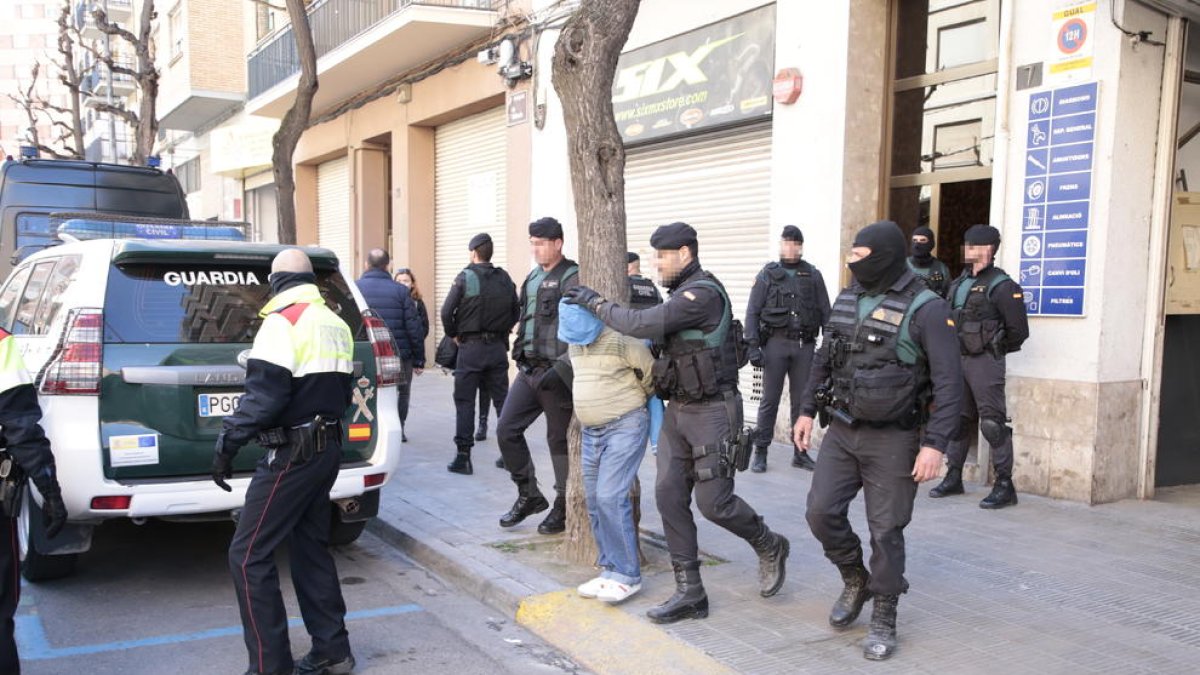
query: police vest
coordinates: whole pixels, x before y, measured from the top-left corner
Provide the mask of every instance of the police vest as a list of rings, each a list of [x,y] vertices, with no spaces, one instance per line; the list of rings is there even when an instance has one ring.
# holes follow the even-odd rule
[[[951,317],[955,322],[961,349],[964,354],[975,355],[984,353],[999,337],[1004,327],[1003,316],[990,298],[992,291],[1001,283],[1010,279],[1004,271],[995,267],[990,267],[976,277],[970,277],[965,273],[956,280],[950,290],[949,298],[952,304]],[[969,290],[963,290],[963,284],[970,284]]]
[[[658,290],[652,281],[641,275],[630,275],[628,278],[630,298],[629,302],[630,308],[641,309],[652,307],[661,304],[662,300]]]
[[[557,339],[558,325],[558,306],[562,296],[563,285],[578,273],[578,266],[572,261],[565,259],[542,279],[537,290],[533,315],[534,327],[532,336],[525,336],[525,323],[530,317],[526,314],[528,305],[525,290],[529,280],[536,271],[530,273],[522,287],[522,316],[520,339],[523,341],[532,337],[532,342],[524,351],[551,362],[567,351],[567,345]]]
[[[917,276],[923,279],[931,290],[945,297],[950,280],[948,267],[940,260],[933,258],[930,267],[921,267],[916,264],[913,258],[909,257],[906,261],[909,269]]]
[[[509,275],[500,267],[471,265],[462,271],[464,287],[462,297],[456,309],[456,326],[459,335],[478,333],[493,333],[499,335],[507,334],[511,326],[511,302],[516,293],[515,287]]]
[[[727,292],[717,279],[707,272],[702,272],[676,289],[675,294],[684,293],[693,288],[705,287],[716,290],[723,303],[720,323],[708,333],[698,329],[686,329],[667,336],[665,348],[655,367],[655,385],[661,396],[684,402],[712,400],[737,390],[739,369],[745,362],[740,323],[733,318],[731,305]]]
[[[760,328],[766,332],[786,330],[801,333],[808,339],[814,338],[820,327],[821,317],[817,304],[817,293],[814,269],[809,263],[801,261],[794,274],[790,274],[779,262],[768,263],[760,273],[760,278],[768,284],[765,301],[760,314]]]
[[[915,423],[919,398],[929,389],[929,375],[924,352],[912,339],[908,331],[911,318],[921,306],[939,297],[914,275],[901,291],[889,291],[882,296],[859,296],[849,289],[843,290],[836,299],[826,331],[831,369],[833,394],[840,407],[856,420],[876,424]],[[877,303],[860,321],[859,316],[860,303]]]

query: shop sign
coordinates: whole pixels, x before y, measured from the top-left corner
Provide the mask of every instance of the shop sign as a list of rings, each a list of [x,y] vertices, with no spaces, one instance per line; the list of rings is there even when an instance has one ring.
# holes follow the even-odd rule
[[[770,116],[773,108],[775,32],[775,9],[773,4],[620,55],[613,87],[614,118],[626,144],[660,139]]]
[[[1031,94],[1029,100],[1021,233],[1021,258],[1018,281],[1022,287],[1027,310],[1030,315],[1079,317],[1083,314],[1091,198],[1098,83],[1092,82]]]

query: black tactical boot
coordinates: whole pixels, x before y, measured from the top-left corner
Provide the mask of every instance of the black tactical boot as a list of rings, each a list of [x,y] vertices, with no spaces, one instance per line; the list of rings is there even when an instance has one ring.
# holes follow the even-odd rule
[[[531,515],[544,511],[551,506],[536,486],[535,482],[531,481],[527,483],[518,485],[519,495],[509,512],[500,518],[500,526],[506,528],[515,526]]]
[[[815,463],[808,454],[807,452],[798,449],[794,449],[794,453],[791,465],[794,467],[810,471],[815,471]]]
[[[946,475],[939,484],[930,490],[929,496],[933,498],[939,498],[952,495],[964,494],[964,488],[962,480],[962,468],[948,467]]]
[[[356,663],[352,654],[344,659],[336,661],[318,656],[310,652],[296,665],[295,675],[346,675],[352,672]]]
[[[477,441],[486,441],[488,424],[486,414],[479,416],[477,429],[473,439]]]
[[[669,599],[647,611],[646,616],[654,623],[670,623],[687,618],[701,619],[708,617],[708,599],[700,578],[699,562],[686,565],[672,563],[676,587],[675,592]]]
[[[562,533],[565,529],[566,516],[565,509],[565,495],[561,492],[557,494],[553,507],[547,516],[537,528],[540,534],[547,535]]]
[[[896,624],[898,595],[874,595],[874,608],[867,637],[864,642],[863,654],[866,659],[873,660],[884,660],[892,656],[896,649],[897,644],[896,635]]]
[[[467,475],[473,475],[473,468],[471,460],[471,447],[459,446],[455,459],[446,467],[449,472]]]
[[[759,558],[759,568],[760,596],[765,597],[770,597],[777,593],[783,585],[786,575],[786,560],[790,551],[789,541],[783,536],[773,532],[763,523],[760,534],[749,541]],[[760,525],[763,520],[760,516]]]
[[[755,448],[750,469],[752,472],[759,473],[764,473],[767,469],[767,447],[760,447]]]
[[[498,468],[503,469],[507,468],[505,462],[502,456],[495,460],[495,466]]]
[[[1010,476],[1002,474],[997,474],[991,493],[980,502],[980,507],[986,509],[998,509],[1018,504],[1016,491]]]
[[[863,607],[872,594],[867,588],[869,577],[868,570],[859,562],[853,565],[840,565],[839,570],[844,582],[844,588],[840,596],[835,602],[829,616],[829,624],[836,628],[845,628],[852,624],[859,616]]]

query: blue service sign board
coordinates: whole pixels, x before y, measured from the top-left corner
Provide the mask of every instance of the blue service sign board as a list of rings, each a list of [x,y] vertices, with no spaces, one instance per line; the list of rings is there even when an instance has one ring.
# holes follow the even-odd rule
[[[1078,317],[1083,315],[1092,183],[1098,83],[1092,82],[1031,94],[1029,99],[1022,224],[1020,278],[1029,315]]]

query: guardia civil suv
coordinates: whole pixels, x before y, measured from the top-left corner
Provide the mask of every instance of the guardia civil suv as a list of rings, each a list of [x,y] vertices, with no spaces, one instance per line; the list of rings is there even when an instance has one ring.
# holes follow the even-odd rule
[[[258,313],[269,297],[268,277],[271,261],[282,246],[243,242],[236,228],[164,220],[108,221],[66,218],[56,229],[62,245],[51,246],[20,261],[0,289],[0,325],[16,336],[39,392],[44,428],[51,441],[70,521],[53,541],[44,537],[37,490],[27,491],[17,526],[27,580],[43,580],[72,574],[79,554],[89,549],[96,525],[114,519],[212,520],[236,517],[261,448],[250,445],[237,456],[232,494],[222,491],[209,478],[213,449],[223,418],[235,410],[245,381],[238,355],[249,349],[261,321]],[[396,390],[401,364],[386,326],[369,312],[355,285],[344,276],[332,251],[307,247],[323,297],[355,334],[353,403],[344,417],[343,466],[329,496],[338,506],[333,510],[332,543],[345,544],[355,540],[378,510],[379,492],[396,468],[401,443]],[[220,240],[193,240],[184,237],[224,237]]]

